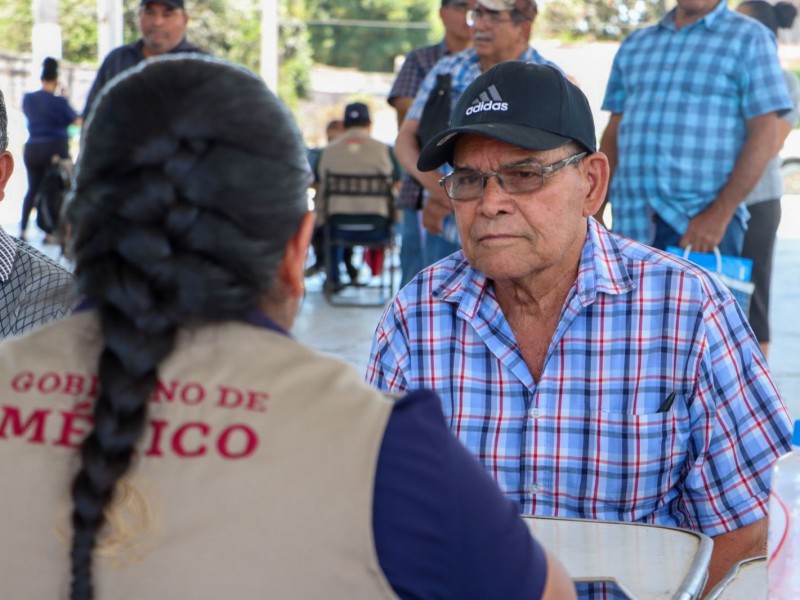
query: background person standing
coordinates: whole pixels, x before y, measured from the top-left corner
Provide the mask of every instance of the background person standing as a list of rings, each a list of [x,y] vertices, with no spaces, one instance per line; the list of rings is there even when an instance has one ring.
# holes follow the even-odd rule
[[[107,82],[122,71],[134,66],[145,59],[169,53],[202,52],[200,48],[187,41],[185,36],[189,18],[184,6],[184,0],[141,0],[138,15],[139,28],[142,37],[133,44],[125,45],[112,50],[104,60],[89,92],[83,113],[85,119],[95,97]]]
[[[777,155],[798,118],[798,106],[800,102],[800,83],[795,74],[784,69],[783,73],[792,101],[793,109],[778,119],[776,139],[775,155],[768,164],[765,172],[745,201],[750,217],[744,239],[742,255],[753,260],[752,280],[756,287],[750,304],[749,321],[764,355],[768,355],[770,339],[769,308],[771,277],[776,234],[781,218],[781,197],[783,193],[783,179],[781,173],[781,157]],[[738,6],[737,11],[759,21],[771,30],[776,37],[778,28],[790,28],[797,15],[797,7],[787,2],[779,2],[773,5],[761,0],[748,0]]]
[[[529,43],[538,10],[535,0],[477,0],[476,7],[468,12],[467,20],[472,26],[472,47],[459,53],[442,58],[427,74],[413,103],[398,132],[395,150],[402,167],[422,185],[429,196],[423,206],[423,224],[427,232],[425,244],[425,267],[460,249],[459,240],[452,241],[442,235],[445,218],[453,214],[453,205],[438,182],[442,174],[436,171],[422,172],[416,167],[421,149],[418,137],[420,122],[426,102],[436,84],[438,74],[451,73],[450,101],[452,110],[463,92],[477,77],[495,65],[506,61],[519,60],[531,63],[555,65],[540,55]]]
[[[388,96],[387,102],[396,109],[398,128],[402,125],[406,114],[419,90],[423,80],[432,67],[444,56],[461,52],[471,45],[471,30],[466,21],[466,15],[471,3],[467,0],[442,0],[439,12],[445,31],[444,39],[437,44],[415,49],[408,54]],[[420,221],[420,211],[422,207],[422,186],[407,173],[402,176],[402,183],[397,202],[398,209],[402,212],[400,257],[401,267],[401,288],[425,266],[423,258],[425,233]]]
[[[44,59],[42,66],[41,79],[42,86],[40,90],[23,95],[22,109],[28,121],[29,138],[24,149],[23,158],[27,173],[28,189],[23,202],[20,227],[20,239],[25,240],[27,226],[36,195],[46,171],[51,166],[54,155],[64,159],[69,158],[68,139],[68,125],[80,123],[81,119],[65,98],[55,94],[58,84],[58,62],[53,58],[49,57]]]
[[[632,239],[662,249],[672,245],[709,253],[716,245],[723,254],[740,255],[748,213],[742,203],[774,155],[777,117],[790,109],[791,103],[778,60],[775,38],[763,26],[730,10],[725,0],[677,0],[677,5],[655,25],[633,32],[621,45],[615,58],[602,107],[612,113],[601,141],[601,150],[608,156],[613,176],[608,197],[612,205],[614,231]]]

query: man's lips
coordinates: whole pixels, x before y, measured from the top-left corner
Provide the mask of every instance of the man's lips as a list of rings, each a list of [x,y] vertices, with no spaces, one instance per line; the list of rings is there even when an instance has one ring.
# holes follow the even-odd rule
[[[493,233],[489,234],[484,234],[477,237],[478,242],[505,241],[520,238],[521,236],[509,233]]]

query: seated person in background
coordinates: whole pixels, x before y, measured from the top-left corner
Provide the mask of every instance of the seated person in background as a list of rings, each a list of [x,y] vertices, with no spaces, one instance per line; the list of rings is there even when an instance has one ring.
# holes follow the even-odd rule
[[[421,272],[387,307],[375,335],[366,379],[380,389],[400,393],[427,387],[438,392],[452,430],[526,514],[643,522],[698,530],[715,538],[709,581],[712,585],[738,560],[764,552],[769,473],[774,460],[789,449],[790,421],[756,342],[735,299],[719,281],[691,263],[611,233],[592,218],[604,197],[610,173],[606,156],[596,151],[595,130],[589,105],[583,93],[552,67],[513,62],[499,64],[476,79],[459,99],[448,130],[431,140],[420,154],[419,169],[432,170],[447,162],[455,169],[441,181],[453,204],[463,251]],[[504,102],[482,102],[487,89]]]
[[[314,252],[314,264],[307,269],[305,275],[311,276],[324,271],[324,242],[323,229],[317,226],[312,237],[311,246]],[[313,174],[313,180],[310,186],[315,191],[315,199],[318,203],[320,199],[320,184],[317,166],[324,147],[325,146],[309,148],[308,153],[309,165]],[[326,136],[327,144],[331,143],[345,132],[344,123],[341,119],[335,119],[328,122],[326,129]]]
[[[289,113],[256,76],[218,60],[180,56],[144,62],[103,90],[88,119],[69,210],[78,286],[85,298],[78,313],[0,346],[0,378],[4,391],[0,420],[0,472],[14,473],[14,484],[0,493],[0,581],[8,598],[142,598],[490,598],[565,598],[574,594],[566,574],[533,540],[515,508],[447,430],[435,395],[421,391],[394,401],[365,385],[353,369],[300,345],[288,334],[303,294],[303,265],[314,222],[306,204],[307,162],[299,132]]]
[[[317,196],[316,209],[318,230],[322,231],[325,221],[325,178],[327,172],[345,175],[384,175],[397,182],[400,177],[400,169],[393,152],[390,146],[371,137],[371,119],[368,107],[364,103],[357,102],[346,105],[343,118],[345,133],[323,149],[314,175],[320,182],[320,189]],[[351,213],[386,213],[385,197],[339,197],[333,197],[336,212]],[[346,249],[338,254],[344,259],[348,275],[352,283],[357,283],[358,270],[352,263],[352,249]],[[327,276],[331,284],[338,286],[340,282],[338,268],[340,260],[334,260],[332,265],[328,265]]]

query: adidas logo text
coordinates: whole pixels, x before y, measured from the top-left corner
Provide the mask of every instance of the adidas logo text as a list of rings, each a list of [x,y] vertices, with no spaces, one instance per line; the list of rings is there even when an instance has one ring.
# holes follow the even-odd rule
[[[493,84],[487,90],[481,93],[479,97],[474,100],[471,105],[466,111],[466,115],[470,115],[481,112],[488,111],[508,111],[508,103],[503,101],[498,91]]]

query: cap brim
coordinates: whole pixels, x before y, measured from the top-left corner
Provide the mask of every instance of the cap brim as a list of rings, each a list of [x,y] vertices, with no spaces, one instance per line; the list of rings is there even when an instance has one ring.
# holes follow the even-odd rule
[[[467,125],[447,130],[435,136],[425,145],[420,154],[416,167],[421,171],[430,171],[436,169],[446,163],[452,163],[455,146],[459,138],[465,134],[474,134],[498,140],[522,148],[530,150],[549,150],[560,147],[572,141],[571,139],[539,129],[532,128],[517,124],[485,124]]]

